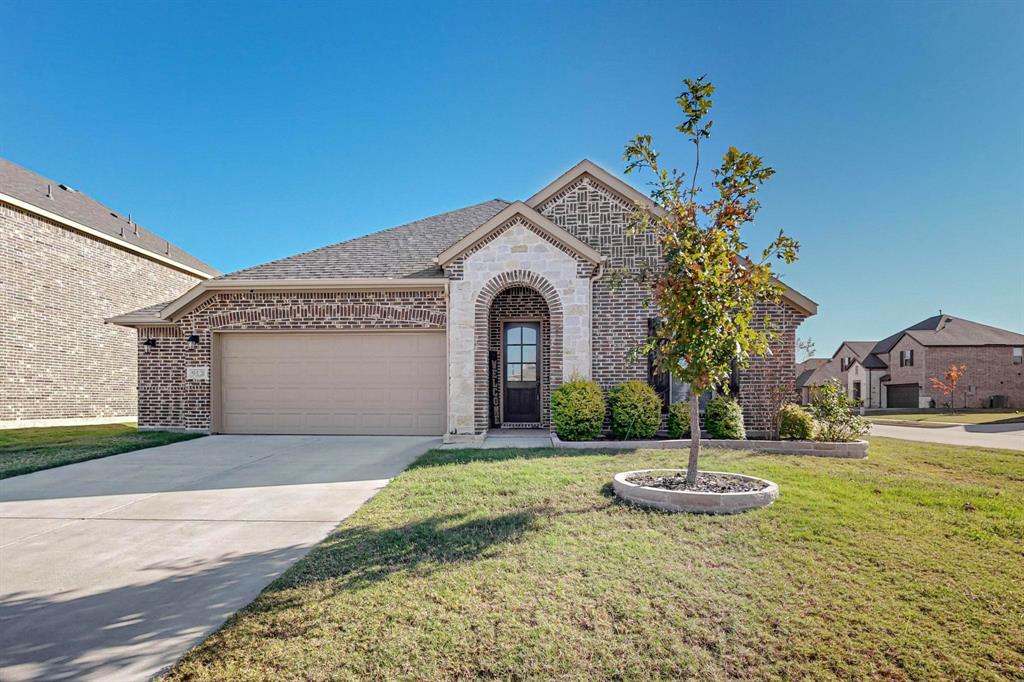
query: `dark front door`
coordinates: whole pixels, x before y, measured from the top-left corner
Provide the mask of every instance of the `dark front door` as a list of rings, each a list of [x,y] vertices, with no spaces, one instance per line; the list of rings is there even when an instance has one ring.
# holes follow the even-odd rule
[[[540,360],[539,355],[540,343],[539,324],[531,322],[507,322],[504,327],[503,346],[503,370],[504,400],[503,421],[511,423],[531,423],[540,421]]]

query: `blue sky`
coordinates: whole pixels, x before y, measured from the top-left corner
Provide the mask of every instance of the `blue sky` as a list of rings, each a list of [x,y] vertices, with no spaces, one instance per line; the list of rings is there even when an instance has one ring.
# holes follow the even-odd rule
[[[731,144],[762,155],[779,172],[762,194],[764,208],[750,236],[756,246],[782,226],[802,243],[801,260],[781,271],[785,281],[820,303],[820,314],[802,325],[800,335],[815,338],[819,355],[832,353],[843,338],[875,340],[938,311],[1021,331],[1024,323],[1024,3],[390,3],[0,2],[5,32],[1,45],[0,156],[83,190],[226,272],[494,197],[524,199],[585,156],[621,175],[623,144],[637,132],[650,132],[667,158],[688,168],[691,150],[673,130],[678,117],[674,99],[683,77],[706,73],[717,86],[713,155]]]

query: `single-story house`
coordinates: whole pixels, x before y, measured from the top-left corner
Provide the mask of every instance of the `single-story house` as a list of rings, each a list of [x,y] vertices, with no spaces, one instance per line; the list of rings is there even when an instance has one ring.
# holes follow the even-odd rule
[[[220,272],[138,224],[129,214],[118,213],[69,185],[48,179],[5,159],[0,159],[0,309],[3,321],[0,340],[0,427],[63,425],[119,421],[135,418],[137,410],[137,336],[134,332],[104,324],[104,318],[158,300],[176,297]]]
[[[607,389],[630,378],[670,385],[651,373],[647,360],[630,360],[630,352],[647,334],[654,312],[643,305],[646,293],[641,284],[608,273],[656,267],[661,257],[653,234],[630,235],[626,224],[637,202],[655,208],[648,197],[591,162],[583,161],[523,202],[496,199],[211,279],[173,300],[117,316],[109,321],[139,330],[139,426],[227,433],[353,434],[443,434],[450,441],[474,440],[491,428],[550,428],[550,392],[571,376],[591,377]],[[794,382],[795,330],[803,319],[816,313],[816,303],[787,287],[781,303],[762,305],[779,334],[770,357],[758,358],[739,376],[739,395],[751,433],[768,430],[772,388]]]

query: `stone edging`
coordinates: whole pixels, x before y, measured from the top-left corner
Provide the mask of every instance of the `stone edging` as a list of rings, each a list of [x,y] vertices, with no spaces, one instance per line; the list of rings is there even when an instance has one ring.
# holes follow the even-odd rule
[[[703,447],[749,450],[779,454],[787,454],[837,458],[862,459],[867,457],[868,449],[868,442],[863,440],[845,443],[813,441],[734,440],[714,439],[700,439]],[[690,439],[645,440],[621,441],[563,441],[553,432],[551,436],[554,447],[559,448],[581,450],[625,450],[648,449],[688,449],[691,443]]]
[[[765,481],[769,487],[758,491],[721,493],[673,490],[642,486],[628,482],[627,478],[636,474],[661,472],[674,473],[679,469],[651,469],[617,473],[614,477],[613,487],[617,496],[624,500],[641,506],[657,508],[665,511],[716,514],[733,514],[756,508],[765,507],[773,503],[779,495],[779,487],[773,482],[749,476],[727,472],[702,472],[726,474],[749,480]]]

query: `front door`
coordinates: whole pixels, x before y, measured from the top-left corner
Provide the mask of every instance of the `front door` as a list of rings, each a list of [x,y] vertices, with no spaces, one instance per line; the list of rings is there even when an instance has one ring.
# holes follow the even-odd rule
[[[504,327],[503,343],[504,350],[503,357],[504,399],[503,422],[514,423],[536,423],[540,421],[540,361],[539,357],[540,341],[539,324],[534,322],[507,322]]]

